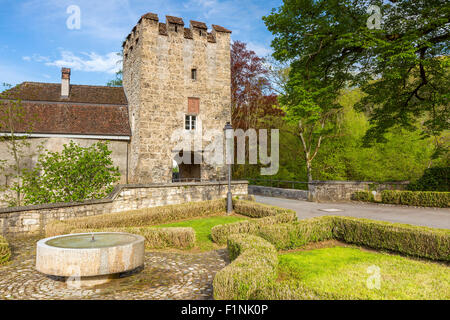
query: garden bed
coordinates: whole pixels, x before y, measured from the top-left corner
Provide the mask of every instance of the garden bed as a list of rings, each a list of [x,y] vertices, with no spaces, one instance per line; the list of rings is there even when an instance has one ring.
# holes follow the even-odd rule
[[[285,253],[279,254],[278,276],[277,281],[293,281],[319,299],[450,299],[450,276],[449,267],[444,264],[434,262],[413,260],[402,256],[383,253],[372,252],[356,247],[343,247],[336,246],[332,247]]]
[[[214,298],[219,299],[395,299],[432,299],[449,298],[450,287],[448,281],[450,254],[450,230],[430,228],[346,217],[327,216],[288,223],[261,225],[256,228],[251,228],[245,233],[227,235],[227,243],[232,263],[217,273],[214,282]],[[308,262],[307,253],[288,253],[285,257],[295,256],[317,274],[329,275],[333,274],[341,283],[333,287],[327,287],[325,277],[317,282],[299,281],[303,265],[298,264],[291,268],[294,272],[286,272],[289,263],[283,264],[283,257],[279,258],[277,251],[291,250],[334,240],[371,249],[370,253],[357,248],[348,248],[352,250],[340,259],[330,254],[331,259],[340,268],[346,269],[352,276],[347,276],[339,270],[327,269],[327,257],[323,255]],[[366,268],[378,264],[385,272],[386,289],[377,293],[361,290],[352,292],[351,285],[361,285],[360,281],[362,265]],[[434,292],[432,288],[439,280],[444,283],[437,288],[447,291],[443,294]],[[353,269],[353,262],[361,263],[358,270]],[[215,229],[227,230],[228,226],[216,226]],[[404,289],[402,293],[395,289],[396,285]],[[391,256],[379,251],[397,253]],[[427,287],[421,292],[422,283]],[[416,257],[425,261],[414,261]],[[320,249],[309,251],[317,253]],[[236,223],[245,225],[244,221]],[[347,289],[339,291],[339,287]],[[438,263],[430,260],[443,261]],[[371,275],[366,273],[366,279]]]

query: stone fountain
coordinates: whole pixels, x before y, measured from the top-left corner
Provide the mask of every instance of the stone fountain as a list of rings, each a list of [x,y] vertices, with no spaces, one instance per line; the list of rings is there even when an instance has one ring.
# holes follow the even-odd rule
[[[97,232],[95,233],[82,233],[57,236],[43,239],[37,242],[36,261],[36,269],[40,272],[49,275],[63,277],[66,281],[83,286],[91,286],[101,284],[109,281],[121,273],[133,270],[144,265],[144,237],[133,234],[117,232]]]

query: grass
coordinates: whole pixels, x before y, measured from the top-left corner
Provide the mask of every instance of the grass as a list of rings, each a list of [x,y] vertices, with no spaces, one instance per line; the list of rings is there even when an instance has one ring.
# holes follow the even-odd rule
[[[302,286],[314,292],[319,298],[328,299],[450,299],[450,268],[446,265],[433,262],[414,260],[401,256],[384,253],[368,252],[359,248],[349,247],[333,247],[304,251],[290,252],[279,255],[279,264],[278,268],[279,281],[290,280],[298,281]],[[379,268],[380,280],[380,288],[369,289],[367,283],[373,284],[375,268]]]
[[[159,228],[174,227],[189,227],[193,228],[196,234],[196,248],[202,251],[206,251],[215,249],[215,244],[212,240],[211,235],[211,228],[217,225],[226,224],[248,219],[249,218],[237,215],[224,216],[226,215],[218,215],[214,216],[192,219],[176,222],[164,224],[154,226]]]

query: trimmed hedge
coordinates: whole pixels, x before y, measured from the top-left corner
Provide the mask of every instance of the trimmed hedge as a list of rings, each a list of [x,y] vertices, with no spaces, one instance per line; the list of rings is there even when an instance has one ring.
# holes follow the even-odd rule
[[[278,207],[246,200],[233,200],[233,208],[235,213],[251,217],[252,218],[261,218],[270,216],[274,216],[279,214],[286,213],[295,212],[292,210]]]
[[[398,204],[415,206],[432,207],[450,207],[450,192],[444,192],[422,191],[405,191],[389,190],[385,190],[381,192],[382,203],[391,204]]]
[[[46,237],[70,233],[73,229],[93,229],[118,228],[132,226],[136,227],[154,225],[178,220],[211,215],[226,211],[226,206],[225,199],[212,200],[199,202],[191,202],[183,204],[148,208],[136,210],[76,218],[60,221],[51,221],[45,228]]]
[[[270,243],[258,237],[246,234],[232,234],[228,240],[228,247],[230,258],[233,262],[217,273],[213,281],[214,295],[214,299],[231,300],[243,300],[254,299],[255,294],[260,288],[268,285],[276,279],[277,274],[276,270],[278,263],[277,251]]]
[[[2,265],[9,261],[11,255],[11,251],[9,245],[9,244],[5,238],[0,235],[0,265]]]
[[[304,288],[295,280],[279,282],[275,281],[277,264],[273,266],[276,260],[273,255],[274,248],[283,249],[291,249],[308,243],[330,239],[334,239],[378,249],[388,250],[412,256],[437,260],[450,261],[450,230],[444,229],[438,229],[348,217],[332,216],[325,216],[289,223],[264,226],[255,232],[258,236],[247,234],[233,234],[228,237],[228,247],[231,259],[235,259],[231,264],[217,273],[213,283],[215,299],[324,299],[323,295],[319,297],[312,289]]]
[[[391,223],[366,219],[346,217],[333,217],[333,236],[335,239],[350,243],[366,246],[376,249],[384,249],[412,256],[437,260],[450,261],[450,230],[444,229],[431,228],[395,223]]]
[[[370,202],[374,202],[375,200],[374,195],[369,191],[357,191],[351,195],[351,200],[358,201]]]
[[[105,232],[123,232],[141,235],[145,238],[145,245],[146,249],[162,249],[166,248],[189,249],[195,246],[196,237],[194,229],[189,227],[176,227],[164,228],[142,227],[124,227],[122,228],[87,229],[76,229],[71,231],[71,233]]]
[[[258,230],[264,227],[275,224],[291,222],[297,220],[297,216],[295,211],[259,203],[242,200],[234,200],[234,212],[254,218],[259,218],[254,220],[246,220],[228,224],[214,226],[211,230],[211,236],[214,242],[221,244],[225,244],[229,235],[236,233],[241,233],[256,234]]]

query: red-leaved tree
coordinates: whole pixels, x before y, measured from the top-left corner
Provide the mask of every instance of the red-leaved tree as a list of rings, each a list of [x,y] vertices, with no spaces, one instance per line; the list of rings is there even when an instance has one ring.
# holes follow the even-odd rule
[[[279,109],[272,107],[278,104],[277,97],[272,91],[269,79],[269,71],[263,58],[257,56],[254,51],[247,49],[246,43],[238,41],[234,41],[231,48],[231,84],[232,116],[233,127],[245,130],[249,128],[259,128],[261,124],[260,120],[268,115],[281,115],[282,113]]]

